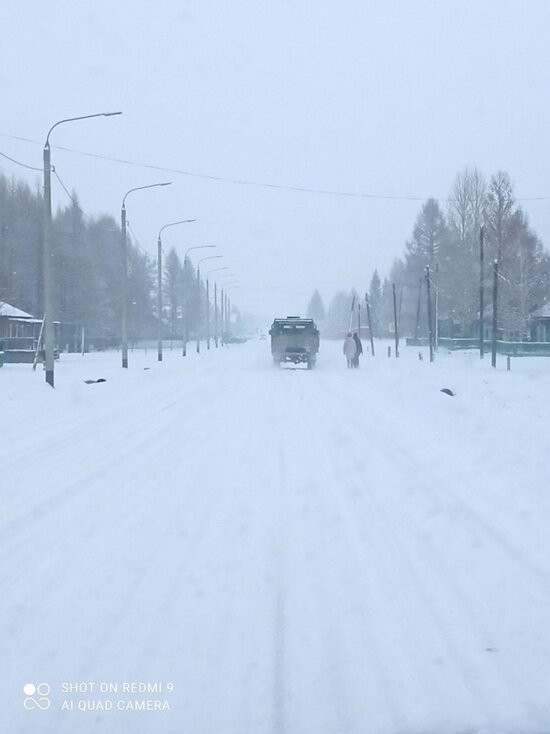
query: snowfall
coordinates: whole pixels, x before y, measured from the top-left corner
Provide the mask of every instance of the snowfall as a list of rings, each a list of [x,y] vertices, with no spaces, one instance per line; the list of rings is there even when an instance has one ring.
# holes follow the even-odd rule
[[[347,370],[340,343],[323,341],[315,370],[273,367],[268,341],[255,339],[244,344],[187,354],[167,346],[161,364],[154,349],[129,352],[129,370],[122,370],[118,352],[63,355],[56,365],[56,389],[46,386],[42,369],[6,364],[0,371],[1,446],[0,580],[1,682],[0,733],[7,734],[537,734],[550,730],[550,359],[512,359],[510,372],[502,355],[495,370],[475,352],[438,353],[433,364],[416,348],[401,346],[399,359],[387,357],[387,342],[375,342],[376,356],[365,354],[359,370]]]

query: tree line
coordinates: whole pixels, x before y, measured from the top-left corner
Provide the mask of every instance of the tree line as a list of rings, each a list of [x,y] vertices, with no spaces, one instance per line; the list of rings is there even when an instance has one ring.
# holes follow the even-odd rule
[[[445,323],[448,336],[472,336],[479,313],[480,261],[480,238],[483,230],[484,261],[483,284],[488,295],[492,290],[492,264],[497,259],[499,264],[499,330],[509,338],[520,340],[528,338],[528,325],[532,313],[550,300],[550,256],[529,223],[528,217],[515,198],[511,180],[507,172],[499,171],[487,180],[479,169],[467,169],[456,175],[445,210],[436,199],[429,199],[422,205],[401,257],[396,258],[388,275],[382,281],[377,270],[372,274],[368,292],[375,335],[387,336],[393,322],[393,298],[392,285],[396,287],[398,319],[401,333],[412,336],[427,333],[427,318],[425,306],[426,270],[429,266],[431,290],[437,292],[438,314],[440,321]],[[334,295],[326,312],[318,291],[312,296],[308,309],[310,316],[324,323],[327,333],[341,333],[349,323],[350,303],[354,294],[342,291]]]
[[[65,207],[59,207],[53,218],[52,244],[54,304],[54,319],[61,321],[63,338],[67,343],[73,336],[79,339],[83,327],[89,341],[97,346],[118,344],[120,332],[122,262],[121,257],[121,229],[116,220],[110,215],[86,217],[79,204],[77,194],[73,192],[70,203]],[[43,200],[40,186],[33,190],[26,182],[0,174],[0,303],[7,302],[41,319],[44,311],[43,282]],[[131,340],[155,336],[157,332],[156,296],[156,264],[131,237],[127,247],[128,289],[128,332]],[[198,323],[198,293],[204,298],[204,284],[197,287],[196,272],[188,260],[185,268],[173,248],[165,256],[163,271],[163,296],[166,307],[163,317],[166,336],[182,338],[182,307],[185,298],[187,324],[191,335],[200,327]]]

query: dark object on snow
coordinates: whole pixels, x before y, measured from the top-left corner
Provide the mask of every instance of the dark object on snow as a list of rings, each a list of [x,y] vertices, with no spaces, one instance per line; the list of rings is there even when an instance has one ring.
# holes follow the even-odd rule
[[[146,370],[149,370],[151,368],[149,367],[146,367],[142,369]]]
[[[455,394],[451,389],[447,388],[442,388],[444,389],[439,390],[443,393],[450,396],[454,396]]]
[[[102,383],[106,382],[106,379],[102,378],[98,378],[97,380],[84,380],[85,384],[93,384]]]

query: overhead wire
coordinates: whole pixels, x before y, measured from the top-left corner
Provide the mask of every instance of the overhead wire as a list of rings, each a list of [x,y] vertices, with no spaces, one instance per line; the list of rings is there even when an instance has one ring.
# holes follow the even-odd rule
[[[182,175],[189,177],[237,185],[278,190],[340,197],[379,200],[402,201],[415,201],[420,202],[432,199],[439,202],[446,201],[453,201],[452,197],[421,196],[376,194],[364,192],[348,190],[328,189],[275,183],[258,180],[224,176],[162,166],[84,151],[64,146],[52,146],[51,147],[62,151],[93,158],[146,169]],[[42,145],[39,141],[0,132],[0,136],[28,143]],[[533,197],[518,197],[516,201],[539,201],[550,200],[550,196],[537,196]]]
[[[56,178],[64,191],[74,206],[87,220],[91,221],[91,217],[83,210],[77,202],[74,196],[70,193],[68,189],[60,177],[55,167],[52,167],[52,170]]]
[[[25,164],[13,158],[2,152],[0,152],[0,156],[1,156],[14,163],[24,168],[31,170],[43,172],[43,169]]]
[[[147,252],[141,244],[134,231],[129,221],[127,221],[126,224],[127,228],[130,232],[132,236],[137,247],[145,257],[151,260],[152,256]]]
[[[60,177],[56,169],[52,166],[52,170],[55,176],[63,190],[73,204],[89,222],[93,219],[82,209]],[[130,222],[127,221],[127,227],[131,234],[136,247],[140,250],[143,255],[150,259],[151,255],[144,249],[131,226]]]

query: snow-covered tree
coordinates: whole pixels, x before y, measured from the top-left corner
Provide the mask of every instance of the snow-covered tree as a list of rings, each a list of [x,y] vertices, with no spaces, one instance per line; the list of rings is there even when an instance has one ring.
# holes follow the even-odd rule
[[[479,276],[479,237],[480,229],[487,216],[487,185],[484,177],[478,169],[467,169],[456,176],[449,199],[447,216],[448,230],[447,236],[443,239],[438,259],[439,269],[440,310],[443,315],[450,317],[460,324],[463,335],[470,334],[472,322],[478,310]]]
[[[327,315],[327,319],[328,331],[334,336],[340,336],[348,330],[351,305],[353,296],[344,291],[340,291],[335,294],[330,304]]]
[[[382,299],[382,289],[381,282],[377,269],[374,270],[370,283],[368,293],[371,313],[371,317],[373,332],[373,336],[379,336],[380,332],[381,307]]]
[[[324,305],[320,294],[318,290],[315,290],[310,300],[306,313],[308,318],[312,318],[318,323],[323,323],[326,318],[326,313]]]

